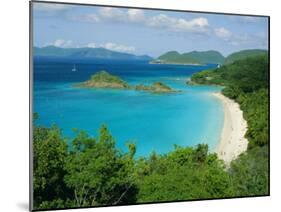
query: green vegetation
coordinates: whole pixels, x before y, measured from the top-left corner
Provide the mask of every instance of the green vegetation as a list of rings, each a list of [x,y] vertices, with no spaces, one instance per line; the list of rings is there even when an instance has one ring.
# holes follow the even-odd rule
[[[75,87],[95,88],[117,88],[121,89],[128,88],[130,87],[127,82],[123,81],[122,79],[117,76],[112,75],[107,72],[103,70],[101,71],[100,71],[91,76],[90,79],[82,83],[76,84]]]
[[[268,185],[269,181],[269,169],[268,165],[269,159],[268,149],[268,145],[265,145],[261,147],[258,146],[251,149],[239,156],[239,158],[233,161],[229,170],[229,172],[232,177],[232,183],[234,191],[236,196],[242,196],[269,195],[269,189]]]
[[[184,57],[179,53],[176,51],[170,51],[158,57],[157,60],[163,63],[178,63],[195,64],[199,64],[199,61],[195,58]]]
[[[136,196],[137,190],[135,182],[133,157],[135,153],[135,146],[131,144],[127,153],[121,153],[115,146],[114,140],[105,126],[102,126],[99,132],[99,136],[96,138],[89,137],[85,132],[77,132],[76,136],[71,142],[71,148],[67,148],[66,140],[62,136],[59,129],[56,127],[47,128],[42,126],[36,126],[34,132],[34,209],[51,209],[69,207],[76,207],[105,205],[128,204],[136,202]]]
[[[221,85],[225,87],[222,91],[224,95],[233,99],[239,103],[244,113],[244,116],[248,123],[248,130],[246,136],[250,140],[249,147],[250,148],[257,146],[263,146],[268,144],[268,88],[269,84],[268,79],[269,75],[268,64],[268,59],[266,55],[259,56],[251,57],[245,59],[236,61],[231,64],[225,65],[220,68],[200,72],[193,75],[190,81],[199,84],[212,84]]]
[[[63,207],[64,203],[63,200],[67,199],[69,194],[69,190],[64,181],[64,177],[66,173],[65,166],[66,162],[67,150],[67,146],[58,128],[53,127],[49,129],[44,127],[34,127],[33,148],[33,172],[34,180],[33,178],[34,197],[35,207],[39,209],[39,202],[41,208],[54,206],[55,207]]]
[[[128,152],[123,152],[115,147],[115,141],[106,126],[101,126],[97,138],[91,137],[82,131],[76,131],[76,136],[70,142],[68,147],[57,126],[49,128],[34,125],[34,209],[54,209],[68,207],[84,207],[106,205],[116,205],[163,201],[170,201],[243,196],[264,195],[268,193],[267,183],[268,177],[266,169],[268,156],[266,147],[255,148],[250,152],[241,156],[231,164],[229,170],[225,167],[223,161],[219,160],[215,153],[208,153],[208,145],[200,144],[194,148],[175,146],[174,150],[162,155],[153,152],[147,157],[134,158],[137,148],[134,144],[128,144]],[[254,160],[261,158],[259,164]]]
[[[174,90],[168,86],[163,83],[159,82],[157,82],[153,83],[153,84],[149,86],[143,85],[141,84],[136,86],[135,89],[138,90],[147,91],[157,93],[163,93],[178,92]]]
[[[248,57],[242,60],[238,60],[232,63],[213,70],[207,70],[194,74],[191,79],[191,83],[202,84],[213,84],[225,86],[222,93],[226,96],[238,102],[243,112],[244,117],[247,121],[248,125],[246,136],[249,141],[248,149],[246,153],[242,154],[238,159],[232,162],[230,171],[234,177],[234,184],[244,191],[240,194],[238,191],[237,195],[241,195],[246,190],[248,195],[258,194],[268,194],[268,155],[269,133],[269,122],[268,118],[269,114],[269,104],[268,100],[269,94],[269,82],[268,55],[260,55],[256,56]]]
[[[154,63],[173,63],[178,64],[176,63],[183,64],[206,64],[211,63],[218,64],[222,64],[224,60],[224,58],[219,52],[215,51],[208,51],[202,52],[194,51],[186,53],[180,54],[178,52],[174,51],[170,51],[158,57],[157,60],[151,62]]]
[[[227,64],[233,63],[235,61],[243,59],[250,57],[262,55],[264,55],[268,54],[268,52],[267,50],[255,49],[251,49],[249,50],[244,50],[237,52],[233,53],[226,57],[224,63]]]
[[[250,49],[248,50],[244,50],[237,52],[235,52],[231,54],[225,58],[220,52],[211,50],[209,51],[202,51],[204,52],[194,51],[190,52],[181,54],[176,51],[171,51],[164,54],[160,56],[155,60],[152,60],[151,63],[170,64],[229,64],[234,62],[235,61],[248,58],[249,57],[253,57],[263,55],[267,55],[268,51],[267,50],[257,49]]]
[[[137,184],[139,188],[139,192],[137,196],[139,202],[169,201],[182,200],[202,199],[211,198],[229,197],[234,195],[232,187],[230,174],[226,171],[222,161],[217,159],[217,155],[208,153],[208,145],[199,145],[194,148],[184,148],[176,146],[174,150],[165,155],[157,155],[156,153],[152,153],[147,159],[143,158],[138,161],[138,173]]]
[[[126,82],[117,76],[112,75],[107,72],[103,70],[96,73],[90,77],[90,79],[84,82],[77,84],[73,85],[76,87],[85,88],[105,88],[126,89],[134,89],[140,91],[146,91],[154,93],[165,93],[178,92],[161,82],[156,82],[151,85],[142,85],[142,84],[134,86],[131,86]]]

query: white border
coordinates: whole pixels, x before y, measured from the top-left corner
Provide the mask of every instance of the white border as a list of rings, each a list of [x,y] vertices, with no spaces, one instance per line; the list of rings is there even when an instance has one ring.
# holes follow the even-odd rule
[[[15,212],[28,210],[28,196],[29,192],[28,183],[29,174],[28,173],[28,154],[29,150],[28,145],[29,123],[29,102],[28,98],[29,92],[29,57],[28,53],[29,47],[29,2],[26,0],[10,0],[1,2],[0,12],[1,30],[1,34],[0,38],[1,44],[1,77],[0,90],[1,94],[0,127],[1,148],[0,157],[1,170],[0,179],[0,211],[11,211]],[[226,0],[142,0],[135,1],[126,0],[67,0],[71,2],[128,6],[190,10],[202,11],[265,15],[271,15],[271,197],[234,199],[228,200],[216,200],[193,202],[158,204],[118,207],[114,207],[87,209],[77,209],[74,211],[118,211],[122,212],[141,211],[145,210],[150,211],[170,211],[174,210],[181,211],[204,211],[208,210],[233,212],[231,211],[276,211],[280,206],[280,163],[281,140],[278,131],[281,128],[279,123],[281,103],[279,91],[281,90],[280,84],[281,75],[281,71],[279,63],[280,59],[280,23],[281,17],[279,2],[274,0],[261,1],[239,0],[232,1]]]

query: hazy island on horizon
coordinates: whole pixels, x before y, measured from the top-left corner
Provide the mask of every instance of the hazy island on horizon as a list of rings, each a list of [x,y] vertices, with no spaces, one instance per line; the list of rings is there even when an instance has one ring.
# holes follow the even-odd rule
[[[238,59],[242,59],[249,56],[254,56],[264,54],[268,52],[268,50],[262,49],[246,49],[234,52],[225,57],[218,51],[214,50],[202,51],[192,51],[180,54],[179,52],[175,51],[170,51],[166,52],[155,58],[148,55],[137,55],[133,54],[109,50],[105,48],[92,48],[88,47],[70,48],[65,48],[53,46],[49,46],[41,47],[33,47],[33,56],[40,56],[66,57],[75,58],[88,58],[103,59],[126,60],[132,60],[149,61],[150,64],[164,64],[187,65],[196,65],[217,64],[221,65],[224,64],[228,64]]]

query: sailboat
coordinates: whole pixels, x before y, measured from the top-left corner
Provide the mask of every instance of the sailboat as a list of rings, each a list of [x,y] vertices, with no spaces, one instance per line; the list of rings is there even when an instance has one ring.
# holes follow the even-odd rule
[[[74,65],[72,69],[73,72],[77,71],[75,64]]]

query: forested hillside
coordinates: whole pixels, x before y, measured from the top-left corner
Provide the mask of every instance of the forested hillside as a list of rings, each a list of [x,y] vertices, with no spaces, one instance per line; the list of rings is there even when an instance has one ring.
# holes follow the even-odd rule
[[[211,51],[201,51],[203,52],[198,51],[194,51],[181,54],[176,51],[171,51],[164,54],[158,57],[158,60],[162,62],[162,63],[166,63],[193,64],[222,64],[224,60],[223,54],[222,56],[221,53],[217,51],[209,50]]]
[[[227,64],[233,63],[235,61],[245,59],[251,57],[259,56],[260,55],[267,55],[268,53],[268,51],[267,50],[257,49],[250,49],[248,50],[244,50],[232,53],[233,54],[228,55],[225,59],[224,63]]]

